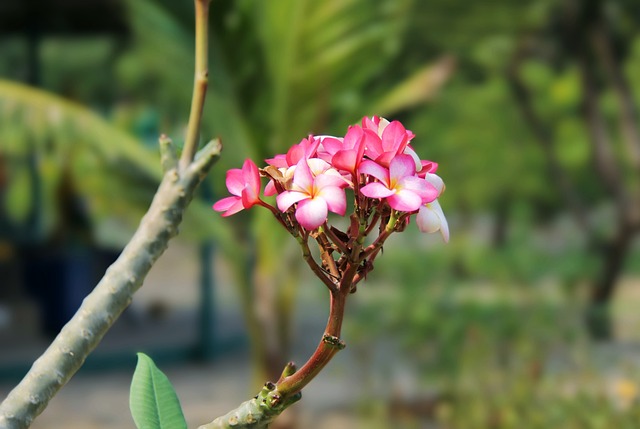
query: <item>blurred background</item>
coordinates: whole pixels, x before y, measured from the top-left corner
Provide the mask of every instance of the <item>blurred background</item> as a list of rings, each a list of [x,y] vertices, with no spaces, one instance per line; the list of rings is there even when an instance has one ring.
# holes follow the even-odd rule
[[[448,189],[440,200],[450,224],[451,242],[420,234],[414,226],[390,240],[370,277],[350,300],[344,337],[348,346],[305,391],[305,397],[277,427],[456,428],[633,428],[640,419],[640,93],[640,3],[634,0],[424,1],[325,0],[213,0],[211,17],[210,82],[202,138],[220,136],[226,148],[186,215],[179,237],[155,266],[134,301],[84,367],[32,427],[133,428],[126,403],[137,350],[149,353],[175,384],[191,427],[209,421],[251,396],[264,380],[277,378],[286,360],[306,361],[323,332],[328,304],[325,288],[304,270],[296,244],[276,227],[268,212],[259,209],[222,220],[209,206],[225,194],[224,173],[250,157],[258,162],[286,149],[310,133],[340,135],[367,114],[400,120],[417,135],[412,145],[422,157],[436,161]],[[193,6],[190,1],[150,0],[12,0],[0,2],[0,398],[4,396],[74,312],[128,240],[148,206],[161,176],[156,140],[163,131],[180,144],[186,124],[193,80]]]

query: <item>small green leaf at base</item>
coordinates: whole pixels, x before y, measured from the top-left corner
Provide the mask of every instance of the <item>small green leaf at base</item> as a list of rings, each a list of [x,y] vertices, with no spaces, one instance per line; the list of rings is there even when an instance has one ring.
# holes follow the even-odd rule
[[[187,429],[186,423],[179,400],[172,385],[164,373],[157,368],[152,359],[143,353],[138,353],[138,362],[134,373],[130,390],[130,408],[133,419],[138,429]]]

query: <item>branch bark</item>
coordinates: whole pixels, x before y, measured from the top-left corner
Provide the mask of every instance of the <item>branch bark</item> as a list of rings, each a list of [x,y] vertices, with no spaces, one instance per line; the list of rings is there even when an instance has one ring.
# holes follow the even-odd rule
[[[196,18],[196,76],[190,117],[184,149],[179,162],[175,147],[165,135],[160,138],[161,161],[164,175],[149,209],[143,218],[136,232],[119,257],[109,268],[92,293],[87,296],[74,316],[64,327],[44,353],[35,362],[21,382],[14,388],[0,405],[0,429],[21,429],[29,427],[34,419],[45,409],[49,402],[77,371],[130,302],[154,263],[168,246],[168,241],[176,235],[184,212],[194,195],[196,189],[220,154],[221,145],[218,140],[212,141],[197,153],[199,130],[207,84],[207,29],[209,0],[195,0]]]
[[[185,210],[191,200],[198,185],[219,155],[221,148],[220,141],[213,141],[200,151],[196,160],[183,171],[173,168],[166,172],[148,211],[142,220],[136,232],[117,260],[111,265],[92,293],[88,295],[75,315],[66,325],[44,353],[33,365],[27,374],[0,405],[0,429],[20,429],[29,427],[35,417],[41,413],[53,397],[69,380],[82,365],[89,354],[97,345],[125,308],[130,304],[133,295],[141,286],[146,275],[154,263],[167,247],[168,241],[178,233],[178,226]]]
[[[526,40],[521,43],[513,57],[507,72],[507,79],[518,108],[526,125],[531,130],[532,134],[542,149],[546,157],[550,172],[577,222],[583,230],[589,232],[590,228],[589,222],[586,216],[587,212],[574,187],[571,180],[554,153],[554,147],[555,143],[552,131],[547,127],[534,109],[531,95],[519,74],[521,62],[526,58]]]

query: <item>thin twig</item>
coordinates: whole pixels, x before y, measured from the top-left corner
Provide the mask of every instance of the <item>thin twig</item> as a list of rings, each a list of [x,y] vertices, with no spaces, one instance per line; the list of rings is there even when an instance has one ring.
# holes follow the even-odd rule
[[[312,255],[309,247],[307,238],[299,236],[296,237],[301,247],[304,260],[305,260],[311,269],[318,278],[328,287],[331,292],[337,291],[337,285],[332,281],[318,264],[315,260]]]
[[[201,120],[208,83],[208,25],[209,5],[211,0],[195,0],[195,63],[194,84],[190,115],[182,154],[180,160],[180,168],[184,170],[194,158],[199,144],[199,137]]]

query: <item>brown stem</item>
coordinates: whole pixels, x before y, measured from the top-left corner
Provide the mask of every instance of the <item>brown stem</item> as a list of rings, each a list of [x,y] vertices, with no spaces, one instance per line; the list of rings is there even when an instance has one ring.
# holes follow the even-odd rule
[[[323,226],[323,230],[327,236],[335,246],[339,249],[341,253],[346,254],[348,254],[349,251],[346,245],[333,231],[329,225],[325,222]]]
[[[304,259],[307,263],[316,276],[327,286],[332,293],[337,291],[337,287],[333,280],[327,276],[327,275],[322,269],[316,262],[313,257],[309,248],[307,239],[301,236],[297,235],[296,237],[301,247]]]
[[[340,335],[347,295],[341,291],[339,292],[331,292],[330,312],[325,332],[320,342],[312,356],[309,359],[298,371],[278,382],[277,389],[283,398],[294,395],[302,390],[328,363],[338,351],[345,347],[340,339]]]
[[[340,274],[337,268],[335,260],[331,254],[333,250],[331,243],[327,237],[323,232],[320,232],[316,239],[318,243],[320,250],[322,259],[329,270],[329,272],[334,279],[339,279]]]

